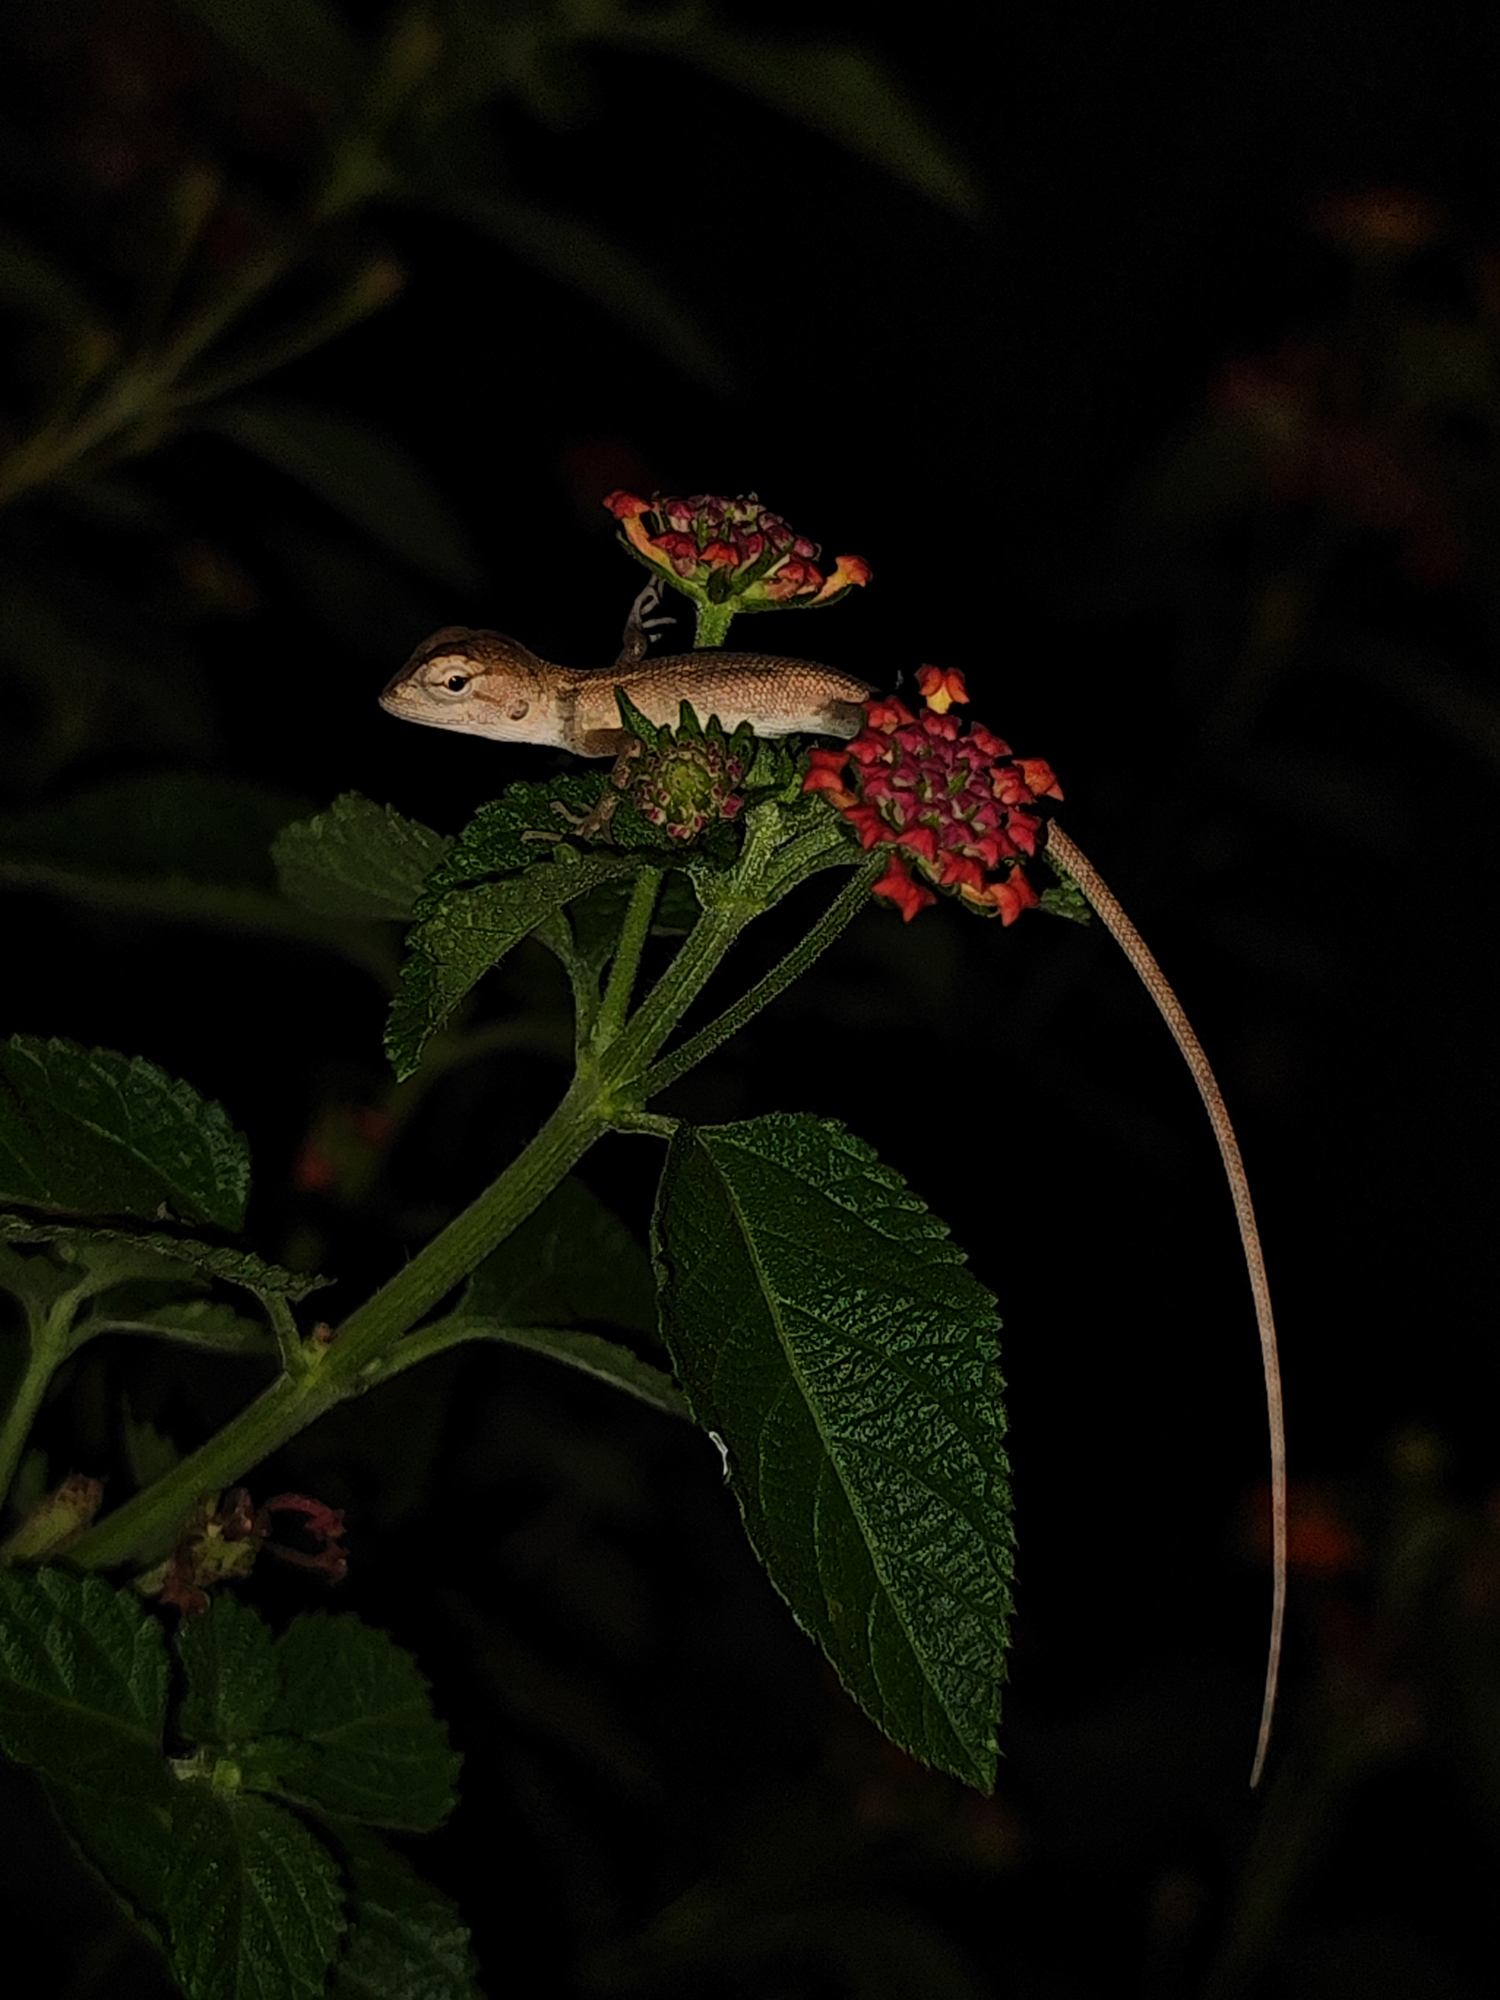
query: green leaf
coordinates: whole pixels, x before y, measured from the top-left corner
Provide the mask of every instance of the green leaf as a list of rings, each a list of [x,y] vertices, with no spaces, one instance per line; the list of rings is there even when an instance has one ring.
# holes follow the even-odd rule
[[[430,914],[449,890],[524,871],[549,858],[569,840],[573,827],[599,803],[608,781],[604,772],[568,773],[543,783],[515,783],[475,813],[426,883],[416,912],[419,919]],[[583,850],[567,845],[567,857],[575,860]]]
[[[942,1225],[866,1145],[832,1122],[784,1114],[717,1128],[678,1128],[663,1177],[654,1230],[664,1333],[696,1420],[725,1440],[732,1480],[754,1548],[801,1624],[822,1646],[850,1693],[899,1746],[985,1790],[991,1787],[1013,1560],[995,1302],[969,1273]]]
[[[276,883],[268,849],[279,831],[311,810],[308,803],[296,797],[231,779],[183,771],[125,779],[82,792],[60,804],[0,819],[0,856],[79,866],[106,877],[165,877],[209,885],[269,889]]]
[[[345,919],[411,919],[423,883],[452,845],[449,838],[353,792],[341,795],[327,811],[283,829],[272,844],[272,855],[284,895],[315,914]]]
[[[187,1686],[179,1721],[182,1733],[191,1742],[231,1751],[261,1734],[282,1690],[282,1672],[271,1630],[255,1611],[222,1593],[214,1597],[206,1615],[183,1622],[176,1635],[176,1650],[185,1670]]]
[[[449,1749],[444,1728],[432,1711],[427,1685],[412,1659],[384,1634],[353,1619],[316,1615],[296,1619],[276,1646],[284,1689],[267,1722],[279,1741],[261,1747],[274,1761],[273,1789],[315,1810],[411,1831],[429,1831],[451,1811],[458,1760]]]
[[[733,371],[686,302],[624,246],[573,215],[503,193],[456,190],[433,204],[488,235],[518,257],[601,308],[691,378],[722,393],[735,389]]]
[[[136,1334],[168,1340],[203,1352],[241,1356],[268,1354],[275,1352],[275,1340],[267,1324],[238,1313],[225,1302],[202,1298],[185,1298],[147,1306],[112,1300],[102,1302],[74,1326],[75,1343],[104,1334]]]
[[[215,406],[200,422],[273,465],[323,499],[397,557],[440,582],[461,590],[478,587],[480,570],[457,520],[417,462],[394,443],[362,424],[322,408],[271,398],[249,402]]]
[[[312,93],[338,101],[349,96],[367,64],[363,50],[325,0],[182,0],[182,4],[227,46],[299,95]]]
[[[234,1231],[242,1222],[250,1175],[248,1148],[221,1107],[147,1061],[62,1041],[16,1036],[0,1046],[0,1199],[39,1208],[93,1214],[126,1214],[159,1221],[165,1212]]]
[[[469,1934],[452,1902],[424,1882],[374,1834],[341,1821],[334,1829],[348,1851],[353,1890],[353,1918],[347,1946],[330,1989],[330,2000],[482,2000],[469,1943]]]
[[[567,1176],[526,1220],[473,1272],[458,1309],[464,1316],[490,1316],[513,1325],[600,1322],[655,1335],[657,1322],[655,1281],[648,1255],[623,1223],[575,1176]]]
[[[201,1782],[184,1783],[174,1800],[172,1859],[163,1897],[168,1960],[187,2000],[310,2000],[321,1994],[345,1929],[344,1890],[330,1852],[287,1811],[260,1797],[227,1795]]]
[[[651,47],[679,59],[860,154],[938,203],[974,219],[983,211],[974,183],[943,138],[874,58],[853,45],[808,41],[786,42],[720,25],[699,8],[671,9],[658,14],[623,7],[605,29],[607,39]]]
[[[71,273],[5,230],[0,230],[0,299],[61,333],[90,341],[101,363],[107,359],[117,342],[102,313],[80,288]]]
[[[385,1046],[398,1078],[404,1080],[418,1068],[424,1046],[483,974],[555,912],[604,881],[629,870],[633,864],[622,857],[601,853],[580,855],[566,846],[552,849],[548,859],[535,862],[521,875],[451,891],[409,933],[410,954],[403,966],[386,1033]]]
[[[39,1769],[44,1776],[99,1792],[155,1799],[165,1796],[170,1781],[160,1753],[167,1695],[168,1657],[159,1625],[132,1594],[59,1568],[0,1572],[0,1747],[16,1761]]]
[[[193,1268],[203,1274],[242,1286],[261,1296],[274,1295],[296,1300],[333,1282],[316,1274],[295,1273],[267,1263],[253,1253],[183,1237],[45,1220],[0,1212],[0,1240],[27,1243],[55,1243],[75,1251],[97,1243],[126,1246],[139,1250],[143,1276],[156,1275],[164,1258]]]

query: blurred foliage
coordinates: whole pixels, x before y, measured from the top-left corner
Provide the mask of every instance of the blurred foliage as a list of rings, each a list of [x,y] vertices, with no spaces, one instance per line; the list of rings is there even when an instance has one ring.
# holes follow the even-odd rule
[[[935,200],[971,214],[975,192],[949,150],[872,58],[853,46],[746,35],[691,1],[659,9],[617,0],[426,0],[359,28],[322,0],[90,0],[64,8],[23,0],[0,23],[0,101],[9,135],[0,153],[0,324],[12,352],[0,393],[0,684],[13,719],[0,746],[0,780],[31,793],[103,747],[194,757],[210,746],[213,720],[191,678],[191,639],[204,620],[245,613],[257,600],[253,560],[236,544],[235,471],[161,474],[152,457],[174,439],[222,440],[310,492],[408,570],[453,588],[473,588],[481,571],[463,529],[413,452],[349,413],[257,390],[257,384],[382,310],[407,280],[384,223],[392,216],[439,218],[466,228],[475,267],[507,258],[573,287],[701,384],[727,385],[733,363],[670,278],[584,217],[538,205],[515,168],[533,136],[583,128],[605,80],[605,54],[697,70],[855,150]],[[461,312],[473,290],[460,279],[432,312]]]

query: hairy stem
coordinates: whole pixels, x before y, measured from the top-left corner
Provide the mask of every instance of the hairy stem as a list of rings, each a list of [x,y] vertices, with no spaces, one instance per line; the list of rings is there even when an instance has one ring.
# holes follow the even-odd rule
[[[825,951],[866,904],[872,882],[884,864],[882,859],[865,864],[799,943],[748,992],[651,1069],[641,1081],[642,1096],[650,1098],[678,1080],[721,1045],[773,1001]]]
[[[636,875],[593,1030],[594,1047],[601,1051],[611,1046],[624,1024],[665,870],[643,866]]]
[[[1074,842],[1054,821],[1048,828],[1046,853],[1077,885],[1125,953],[1166,1022],[1190,1070],[1208,1114],[1232,1194],[1255,1307],[1261,1349],[1270,1439],[1273,1564],[1273,1602],[1262,1712],[1250,1784],[1257,1787],[1264,1770],[1276,1700],[1282,1650],[1287,1590],[1287,1465],[1281,1378],[1269,1282],[1247,1177],[1236,1136],[1213,1069],[1175,993],[1138,932],[1101,876]]]

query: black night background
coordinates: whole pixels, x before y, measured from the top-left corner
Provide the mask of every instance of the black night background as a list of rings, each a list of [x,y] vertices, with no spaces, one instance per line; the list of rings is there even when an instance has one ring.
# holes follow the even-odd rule
[[[1277,1296],[1293,1478],[1292,1601],[1284,1697],[1266,1787],[1247,1791],[1269,1600],[1265,1420],[1253,1319],[1228,1196],[1191,1079],[1103,928],[871,907],[808,977],[665,1105],[702,1121],[797,1107],[847,1121],[945,1220],[1000,1304],[1018,1515],[1017,1617],[992,1800],[906,1761],[850,1706],[753,1561],[710,1444],[546,1360],[489,1348],[456,1352],[309,1430],[248,1483],[315,1493],[347,1512],[351,1575],[330,1599],[294,1571],[255,1577],[266,1613],[353,1609],[416,1653],[465,1763],[460,1810],[414,1857],[463,1909],[487,1992],[824,2000],[1476,1996],[1494,1991],[1500,1788],[1500,1472],[1494,1303],[1497,959],[1488,937],[1500,799],[1500,17],[1453,4],[1062,5],[992,16],[952,0],[884,18],[837,0],[736,11],[612,0],[483,0],[337,14],[358,47],[466,33],[487,58],[319,215],[307,201],[347,117],[305,15],[267,0],[11,0],[0,21],[0,1028],[140,1053],[222,1102],[254,1146],[251,1238],[265,1255],[338,1274],[321,1312],[348,1310],[508,1160],[563,1089],[566,990],[543,953],[520,952],[477,1003],[512,1042],[433,1087],[395,1144],[381,1143],[383,988],[347,956],[141,885],[269,886],[268,829],[354,789],[450,833],[504,785],[566,760],[397,723],[375,698],[418,640],[445,623],[499,627],[553,660],[607,666],[640,573],[616,545],[605,492],[757,494],[831,556],[863,554],[875,580],[833,610],[762,618],[745,642],[825,660],[888,689],[928,661],[963,669],[978,717],[1060,774],[1067,823],[1151,941],[1216,1064],[1246,1152]],[[20,1778],[0,1792],[10,1950],[43,1953],[68,2000],[171,1991]],[[192,1443],[250,1393],[235,1367],[114,1341],[80,1355],[42,1415],[47,1475],[122,1472],[118,1409]],[[284,258],[215,351],[201,401],[154,392],[69,457],[36,452],[47,413],[151,347],[179,299]],[[650,1224],[655,1142],[612,1138],[582,1177],[642,1237]],[[757,966],[807,922],[812,901],[769,922]],[[250,791],[160,788],[185,773]]]

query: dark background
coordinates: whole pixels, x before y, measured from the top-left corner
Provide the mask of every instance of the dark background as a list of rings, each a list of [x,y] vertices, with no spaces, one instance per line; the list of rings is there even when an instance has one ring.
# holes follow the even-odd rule
[[[987,1805],[899,1760],[847,1707],[751,1562],[708,1446],[540,1364],[489,1352],[438,1363],[396,1408],[341,1414],[255,1478],[347,1506],[354,1571],[340,1599],[417,1651],[468,1762],[464,1806],[421,1863],[462,1901],[491,1993],[1468,1995],[1492,1990],[1500,1763],[1493,1360],[1494,822],[1500,759],[1500,269],[1493,15],[1459,7],[1055,7],[996,25],[947,0],[882,30],[855,7],[762,7],[752,26],[797,74],[823,74],[823,42],[868,50],[965,170],[945,194],[866,105],[867,153],[786,113],[765,81],[603,33],[568,49],[546,89],[497,88],[446,145],[396,147],[388,185],[342,220],[314,225],[300,206],[340,120],[336,92],[226,46],[193,10],[81,0],[8,9],[0,65],[9,225],[140,346],[189,169],[219,173],[178,300],[289,236],[305,248],[244,326],[265,347],[354,270],[386,271],[389,302],[246,388],[362,423],[404,449],[472,551],[471,573],[371,536],[368,511],[236,444],[212,403],[147,418],[14,496],[3,517],[4,1027],[141,1052],[222,1100],[256,1147],[256,1247],[338,1271],[343,1312],[509,1157],[562,1086],[542,1031],[433,1090],[358,1200],[308,1185],[307,1152],[381,1101],[381,990],[330,952],[178,921],[38,875],[38,813],[112,783],[192,770],[321,804],[354,788],[450,832],[501,786],[562,762],[399,725],[374,706],[380,686],[433,626],[488,623],[570,663],[606,665],[639,576],[613,545],[605,490],[756,492],[826,551],[863,553],[876,581],[825,617],[769,617],[752,637],[891,685],[927,660],[964,669],[979,717],[1060,773],[1063,818],[1151,940],[1216,1063],[1249,1161],[1280,1313],[1295,1500],[1291,1653],[1268,1799],[1246,1794],[1270,1588],[1258,1522],[1266,1436],[1250,1302],[1209,1130],[1168,1037],[1107,936],[1035,916],[1008,931],[939,907],[908,927],[873,907],[810,978],[670,1103],[703,1119],[803,1107],[850,1122],[948,1221],[1004,1313],[1021,1555],[1000,1787]],[[121,1387],[183,1442],[243,1393],[219,1374],[109,1353],[78,1368],[48,1413],[51,1472],[107,1469]],[[76,1994],[153,1990],[84,1889],[43,1846],[17,1900]],[[22,443],[67,388],[83,322],[9,284],[7,427]],[[648,1142],[610,1141],[584,1177],[638,1229],[650,1218]],[[534,1023],[558,1004],[543,960],[524,958],[484,1007]],[[502,230],[455,216],[453,189],[485,184],[513,204]],[[689,335],[597,247],[604,240],[673,296]]]

